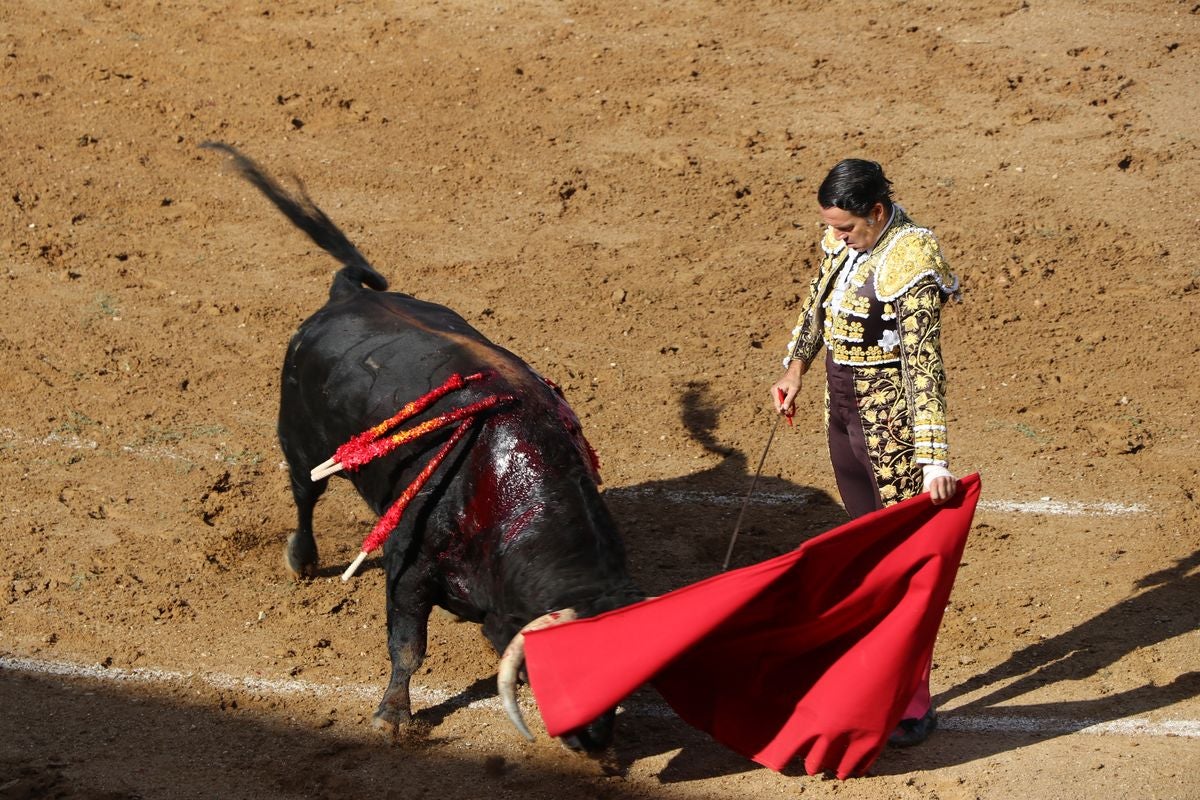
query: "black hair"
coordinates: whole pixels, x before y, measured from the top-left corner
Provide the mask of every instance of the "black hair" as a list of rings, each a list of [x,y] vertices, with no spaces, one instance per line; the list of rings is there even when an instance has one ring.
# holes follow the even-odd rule
[[[890,212],[892,208],[891,183],[885,176],[882,168],[877,162],[854,158],[843,160],[834,166],[820,185],[817,197],[821,208],[835,207],[864,218],[876,203],[881,203],[886,211]]]

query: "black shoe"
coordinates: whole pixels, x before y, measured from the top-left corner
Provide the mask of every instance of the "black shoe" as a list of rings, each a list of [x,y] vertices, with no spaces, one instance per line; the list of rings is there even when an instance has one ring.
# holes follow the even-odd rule
[[[919,718],[903,719],[889,737],[888,745],[894,747],[910,747],[924,742],[937,727],[937,714],[931,709]]]

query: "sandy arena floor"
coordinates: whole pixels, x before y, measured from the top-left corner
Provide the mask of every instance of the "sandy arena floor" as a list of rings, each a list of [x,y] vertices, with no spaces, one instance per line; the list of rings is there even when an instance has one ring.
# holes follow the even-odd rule
[[[1200,223],[1200,8],[1194,0],[1077,0],[629,3],[447,0],[271,3],[11,0],[0,7],[0,273],[5,313],[0,319],[0,798],[636,797],[641,798],[1190,798],[1200,796],[1200,475],[1197,227]],[[935,230],[965,286],[964,302],[945,312],[953,468],[983,473],[984,496],[939,642],[933,682],[945,728],[920,749],[884,753],[872,777],[846,782],[771,773],[727,752],[667,714],[651,692],[631,699],[607,759],[578,758],[545,737],[530,746],[509,729],[494,701],[495,660],[476,628],[436,615],[418,697],[420,731],[398,745],[379,739],[368,724],[387,672],[380,569],[343,584],[336,577],[375,520],[343,482],[317,509],[325,570],[318,580],[294,583],[281,571],[281,547],[295,520],[274,432],[279,364],[291,330],[323,302],[335,265],[199,142],[233,142],[278,175],[295,174],[397,289],[448,305],[562,385],[604,462],[606,497],[622,528],[638,582],[655,594],[716,573],[771,424],[767,397],[817,251],[816,187],[830,165],[848,155],[881,160],[912,216]],[[818,373],[806,385],[796,427],[777,436],[737,548],[738,565],[783,552],[843,520],[826,460]]]

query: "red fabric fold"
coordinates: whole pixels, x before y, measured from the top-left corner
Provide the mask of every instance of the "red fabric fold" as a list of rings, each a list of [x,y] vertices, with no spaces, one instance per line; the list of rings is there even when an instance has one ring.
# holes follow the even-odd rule
[[[927,493],[857,519],[806,542],[795,551],[761,563],[723,573],[656,598],[594,617],[526,634],[526,664],[532,687],[549,734],[558,736],[591,721],[649,680],[682,718],[730,748],[776,771],[798,757],[809,774],[831,772],[842,778],[863,774],[878,757],[928,664],[981,491],[978,474],[961,479],[959,492],[948,504],[934,508]]]

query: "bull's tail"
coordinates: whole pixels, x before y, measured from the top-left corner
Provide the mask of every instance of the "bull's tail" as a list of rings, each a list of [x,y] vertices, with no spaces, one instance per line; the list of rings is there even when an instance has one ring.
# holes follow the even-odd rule
[[[388,287],[386,279],[372,267],[368,261],[333,222],[311,199],[298,180],[298,196],[288,191],[266,173],[252,160],[230,145],[219,142],[203,142],[200,147],[216,150],[229,155],[238,171],[255,186],[286,216],[319,246],[343,264],[331,287],[331,298],[350,290],[359,288],[364,285],[372,289],[382,291]]]

